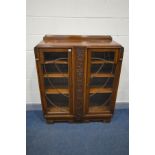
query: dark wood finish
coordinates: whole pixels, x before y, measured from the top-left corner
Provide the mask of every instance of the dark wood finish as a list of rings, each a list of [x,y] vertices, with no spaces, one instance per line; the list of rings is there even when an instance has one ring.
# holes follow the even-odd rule
[[[44,116],[47,122],[50,123],[57,121],[70,121],[68,122],[77,121],[97,121],[110,122],[114,111],[118,88],[124,49],[121,45],[112,40],[112,36],[83,36],[51,35],[45,35],[42,40],[34,49],[35,53],[36,65],[38,76],[42,107]],[[106,87],[101,85],[90,85],[95,81],[100,79],[101,81],[105,81]],[[97,54],[103,59],[92,59],[93,54]],[[106,64],[110,66],[104,72],[104,67],[102,66]],[[56,84],[51,84],[55,79]],[[112,71],[109,71],[111,66],[112,64]],[[54,51],[54,55],[48,56],[48,54],[53,54]],[[54,98],[54,102],[50,100]],[[104,53],[104,58],[101,57]],[[94,68],[95,72],[91,70]],[[108,56],[105,55],[108,53]],[[114,53],[114,56],[111,55]]]
[[[74,77],[74,81],[76,81],[75,84],[74,88],[75,94],[74,93],[75,97],[74,103],[75,101],[75,108],[76,106],[75,110],[76,112],[75,114],[75,118],[77,121],[81,121],[82,120],[83,112],[84,95],[84,68],[85,52],[85,48],[80,47],[76,47],[75,50],[75,55],[76,59],[75,60]]]

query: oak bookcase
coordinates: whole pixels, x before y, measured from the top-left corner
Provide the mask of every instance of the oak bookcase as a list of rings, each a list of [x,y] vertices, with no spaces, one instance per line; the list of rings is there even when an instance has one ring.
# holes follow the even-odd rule
[[[99,121],[110,122],[111,119],[114,112],[121,67],[123,55],[124,48],[119,44],[114,41],[111,36],[91,36],[69,35],[45,35],[40,43],[34,48],[35,54],[36,65],[37,69],[40,92],[41,97],[42,109],[44,116],[47,122],[62,121],[68,121],[72,122],[75,121],[79,122],[86,121]]]

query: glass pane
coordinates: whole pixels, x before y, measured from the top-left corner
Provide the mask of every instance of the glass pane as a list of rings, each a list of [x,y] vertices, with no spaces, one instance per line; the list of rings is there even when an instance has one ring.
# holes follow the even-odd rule
[[[111,96],[112,92],[114,78],[115,64],[114,62],[115,58],[115,54],[113,51],[101,52],[94,51],[90,53],[91,55],[90,75],[89,84],[89,112],[102,112],[106,109],[105,108],[109,106],[111,100]]]
[[[96,94],[90,94],[90,106],[100,106],[107,105],[109,100],[111,96],[111,94],[109,93],[105,94],[107,93],[98,93]]]
[[[68,79],[66,78],[45,78],[44,81],[45,88],[49,88],[48,89],[53,87],[58,88],[68,88]]]
[[[92,52],[92,59],[97,59],[98,57],[98,60],[105,60],[114,61],[114,56],[115,56],[113,51],[109,52]]]
[[[44,64],[42,65],[43,73],[68,73],[68,65],[64,64],[59,64],[53,63],[55,64]]]
[[[92,64],[91,67],[91,73],[114,73],[115,65],[113,64],[103,63],[105,64]]]
[[[67,59],[68,57],[68,53],[66,52],[44,52],[44,61],[55,60],[62,60],[63,58]]]
[[[44,52],[44,64],[42,64],[42,68],[44,76],[44,82],[46,94],[46,98],[48,109],[49,111],[53,113],[56,112],[69,112],[69,78],[68,71],[69,73],[68,60],[69,60],[68,56],[69,56],[67,52]]]
[[[95,94],[90,94],[89,99],[89,112],[101,112],[105,110],[105,107],[108,107],[111,99],[111,93],[99,93]]]
[[[90,85],[91,89],[93,87],[101,87],[110,88],[108,87],[112,88],[113,84],[113,78],[104,78],[100,77],[98,78],[94,77],[96,78],[91,78],[90,81]]]
[[[54,113],[55,112],[69,112],[69,108],[68,104],[69,102],[69,98],[60,94],[49,94],[51,95],[46,95],[47,104],[49,111]]]

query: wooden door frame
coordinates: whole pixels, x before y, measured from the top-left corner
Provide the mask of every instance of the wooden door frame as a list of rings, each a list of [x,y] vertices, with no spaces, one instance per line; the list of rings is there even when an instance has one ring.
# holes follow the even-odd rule
[[[120,56],[119,52],[120,53],[119,49],[115,48],[87,48],[87,55],[86,59],[87,65],[85,68],[85,72],[87,75],[85,81],[85,91],[86,95],[85,93],[84,110],[84,115],[85,113],[86,117],[91,116],[102,115],[104,112],[104,114],[108,113],[107,114],[111,113],[112,109],[114,109],[115,102],[116,98],[116,93],[118,86],[118,75],[121,73],[117,71],[121,68],[118,68],[119,58],[120,60]],[[106,107],[103,113],[102,112],[98,113],[97,111],[97,113],[93,112],[95,113],[90,113],[89,110],[89,91],[90,75],[91,59],[91,54],[93,51],[93,50],[97,52],[114,52],[115,54],[114,63],[116,66],[114,75],[114,79],[112,89],[112,94],[110,102],[111,104],[107,110]],[[113,90],[115,87],[115,91]]]
[[[44,113],[45,116],[49,115],[49,113],[47,113],[48,108],[47,107],[47,103],[45,95],[45,91],[44,80],[42,68],[41,66],[44,62],[43,54],[46,50],[46,52],[68,52],[68,67],[68,71],[69,77],[68,81],[69,81],[68,85],[69,93],[69,102],[68,106],[69,108],[69,112],[66,113],[62,112],[61,114],[61,112],[50,114],[51,116],[49,117],[56,117],[53,115],[57,115],[59,117],[64,117],[66,116],[67,118],[71,116],[73,116],[73,96],[71,92],[73,91],[72,82],[72,67],[71,69],[72,63],[72,53],[73,49],[71,52],[69,52],[68,51],[68,49],[72,49],[72,47],[63,48],[59,47],[60,48],[36,48],[34,49],[35,51],[36,66],[38,75],[38,81],[40,90],[40,94],[42,109]],[[63,50],[65,49],[66,51]]]

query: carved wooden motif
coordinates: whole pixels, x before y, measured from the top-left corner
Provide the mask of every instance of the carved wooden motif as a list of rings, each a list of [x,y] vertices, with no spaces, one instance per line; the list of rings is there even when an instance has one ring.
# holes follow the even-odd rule
[[[75,70],[75,82],[76,80],[75,85],[76,89],[75,90],[75,94],[76,110],[76,120],[81,120],[83,113],[83,104],[84,100],[83,102],[84,96],[84,65],[85,49],[83,48],[77,47],[76,50],[76,55]]]

